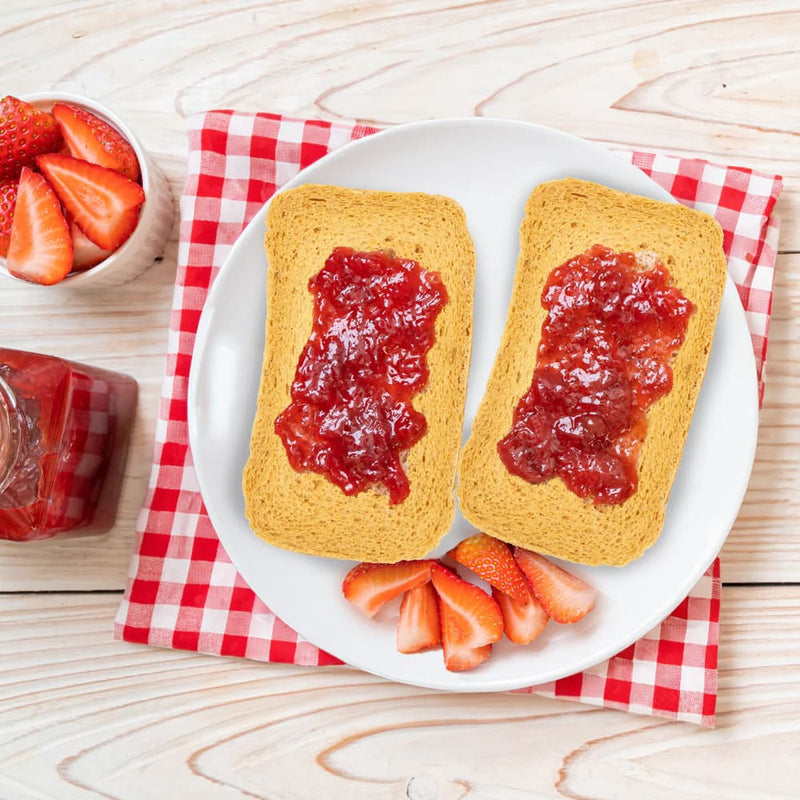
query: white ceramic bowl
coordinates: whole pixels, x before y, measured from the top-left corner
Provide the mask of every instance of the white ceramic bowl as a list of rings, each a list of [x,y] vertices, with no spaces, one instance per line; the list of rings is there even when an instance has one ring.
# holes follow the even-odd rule
[[[141,208],[138,224],[129,238],[108,258],[87,270],[70,274],[57,284],[40,288],[51,290],[60,287],[110,286],[124,284],[147,269],[163,252],[171,231],[174,215],[173,201],[169,187],[162,173],[131,130],[111,111],[97,102],[81,96],[62,92],[50,92],[25,95],[20,98],[40,109],[50,111],[55,102],[63,102],[82,107],[105,121],[117,130],[133,147],[140,165],[142,185],[145,193],[145,200]],[[0,272],[17,282],[29,286],[39,285],[9,275],[5,258],[0,258]]]

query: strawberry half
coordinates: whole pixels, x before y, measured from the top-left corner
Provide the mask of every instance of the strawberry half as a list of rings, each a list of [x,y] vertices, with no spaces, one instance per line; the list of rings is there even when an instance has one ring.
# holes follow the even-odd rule
[[[404,596],[401,604],[397,632],[397,650],[402,653],[414,653],[439,645],[441,641],[440,625],[437,595],[431,583],[427,582],[407,591]]]
[[[528,588],[528,600],[524,603],[520,603],[514,598],[493,587],[492,596],[499,606],[503,616],[505,633],[508,639],[516,644],[525,645],[530,644],[544,630],[549,618],[547,614]]]
[[[479,587],[462,579],[448,569],[437,563],[433,563],[430,568],[433,585],[439,595],[443,645],[476,648],[498,641],[503,635],[503,618],[497,603]]]
[[[145,198],[142,187],[115,171],[68,156],[53,153],[37,157],[36,163],[47,178],[68,213],[90,240],[102,249],[113,251],[131,235],[138,221],[139,209]]]
[[[533,593],[547,614],[556,621],[562,623],[573,623],[579,621],[596,605],[596,589],[537,553],[515,546],[514,556],[529,582]]]
[[[64,103],[56,103],[53,107],[52,111],[70,155],[119,172],[135,182],[139,179],[139,165],[134,149],[124,137],[109,124],[84,109]]]
[[[80,229],[73,221],[69,221],[70,233],[72,239],[74,255],[74,269],[78,271],[84,271],[96,265],[112,255],[112,251],[104,250],[92,242]]]
[[[460,542],[448,555],[456,561],[469,569],[493,586],[522,604],[526,602],[528,594],[527,580],[515,561],[510,547],[505,543],[484,533],[479,533]]]
[[[23,166],[32,167],[38,155],[57,151],[61,146],[62,140],[60,131],[52,115],[10,95],[0,99],[0,179],[19,177]]]
[[[432,561],[403,561],[393,564],[361,563],[350,570],[344,579],[342,588],[345,598],[352,603],[367,616],[372,617],[387,602],[401,594],[429,581]]]
[[[24,166],[20,177],[7,260],[9,272],[13,275],[39,284],[50,285],[62,280],[71,270],[73,261],[72,244],[67,223],[56,196],[44,177]]]
[[[0,182],[0,256],[5,257],[8,253],[14,210],[17,194],[18,181],[14,179],[5,179]]]

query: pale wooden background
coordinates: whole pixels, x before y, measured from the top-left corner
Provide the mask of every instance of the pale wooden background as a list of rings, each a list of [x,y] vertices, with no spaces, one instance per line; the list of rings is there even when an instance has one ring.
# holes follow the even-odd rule
[[[128,371],[140,381],[141,401],[121,513],[116,529],[104,539],[0,547],[0,800],[95,798],[409,798],[413,800],[576,798],[793,798],[800,796],[800,358],[800,116],[800,4],[795,0],[709,0],[695,3],[610,0],[444,2],[440,0],[247,2],[243,0],[107,2],[6,0],[0,19],[0,92],[18,94],[56,88],[88,95],[108,104],[133,127],[167,175],[177,199],[185,173],[185,116],[215,106],[391,124],[423,118],[479,114],[532,120],[607,143],[698,155],[785,175],[785,190],[777,210],[782,222],[768,377],[755,470],[742,511],[723,552],[723,596],[719,720],[717,732],[567,703],[504,695],[454,696],[395,685],[342,667],[312,670],[198,656],[112,642],[110,625],[125,578],[134,522],[148,473],[175,265],[176,232],[162,262],[123,289],[73,296],[0,285],[0,341]]]

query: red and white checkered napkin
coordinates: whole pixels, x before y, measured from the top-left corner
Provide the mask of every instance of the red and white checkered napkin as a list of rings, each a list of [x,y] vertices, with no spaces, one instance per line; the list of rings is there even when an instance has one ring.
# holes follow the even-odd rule
[[[181,203],[181,236],[167,361],[150,486],[140,518],[127,589],[116,618],[116,637],[129,641],[267,661],[315,665],[340,663],[296,634],[271,613],[239,576],[216,536],[203,505],[189,451],[187,423],[187,387],[196,328],[212,281],[242,229],[274,191],[300,170],[333,149],[376,130],[361,126],[214,110],[190,119],[188,177]],[[646,636],[609,661],[580,674],[525,691],[713,726],[717,689],[717,653],[720,587],[718,559],[674,613]],[[769,217],[781,188],[781,177],[755,174],[749,170],[660,155],[627,152],[619,155],[631,160],[680,201],[716,215],[724,230],[730,271],[747,311],[761,382],[767,339],[779,223]]]

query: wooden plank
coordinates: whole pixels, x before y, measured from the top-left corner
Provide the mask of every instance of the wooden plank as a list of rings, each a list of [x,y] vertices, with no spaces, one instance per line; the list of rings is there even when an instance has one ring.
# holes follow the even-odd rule
[[[614,144],[697,154],[786,174],[786,190],[777,210],[783,221],[781,248],[800,252],[800,188],[795,111],[800,83],[793,39],[800,17],[795,0],[770,0],[755,7],[741,0],[689,4],[577,0],[565,4],[461,3],[400,0],[389,7],[336,0],[258,6],[219,0],[187,7],[140,3],[98,20],[95,6],[78,0],[62,2],[57,13],[17,0],[3,16],[0,74],[14,75],[13,92],[26,93],[48,87],[87,94],[109,104],[133,127],[168,176],[177,197],[185,177],[185,116],[214,106],[370,120],[384,125],[433,116],[487,114],[528,119]],[[0,543],[0,584],[8,590],[118,588],[124,583],[136,515],[146,487],[163,365],[176,250],[177,227],[164,261],[122,289],[72,294],[0,284],[0,342],[55,353],[130,372],[141,382],[142,398],[119,522],[113,533],[103,539],[17,546]],[[800,260],[794,255],[780,259],[769,362],[769,377],[757,461],[747,498],[724,552],[724,578],[730,581],[800,581],[800,531],[798,524],[798,322],[800,315]]]
[[[800,773],[795,751],[800,732],[800,630],[795,622],[800,588],[726,588],[723,597],[719,723],[716,731],[570,703],[509,694],[454,695],[398,685],[345,668],[310,669],[210,657],[112,642],[110,623],[117,596],[0,596],[0,796],[21,799],[109,797],[136,800],[169,796],[215,798],[469,798],[518,800],[537,797],[645,798],[794,798]]]
[[[609,143],[697,155],[785,174],[789,198],[782,204],[784,248],[800,251],[800,214],[795,196],[800,187],[797,147],[798,64],[795,55],[800,13],[795,0],[771,0],[757,4],[739,0],[697,3],[576,0],[557,4],[399,0],[390,6],[335,0],[253,5],[219,0],[184,7],[145,3],[99,20],[93,5],[72,0],[54,14],[17,0],[1,22],[6,31],[0,68],[15,78],[15,91],[38,91],[47,86],[87,93],[110,104],[140,134],[148,148],[178,164],[185,151],[182,117],[217,106],[369,121],[383,125],[423,118],[480,114],[529,120]],[[32,44],[51,43],[36,61],[29,58]]]

